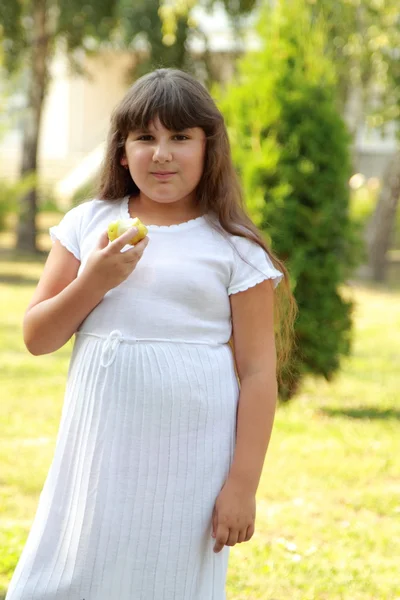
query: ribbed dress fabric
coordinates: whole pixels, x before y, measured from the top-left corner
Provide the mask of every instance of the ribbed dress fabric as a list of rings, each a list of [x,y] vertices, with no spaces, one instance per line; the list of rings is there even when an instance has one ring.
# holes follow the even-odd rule
[[[83,323],[75,337],[55,451],[28,537],[12,578],[5,600],[224,600],[229,551],[228,545],[220,553],[213,553],[212,513],[217,497],[229,473],[235,447],[236,419],[239,391],[231,349],[228,343],[231,333],[230,314],[224,316],[218,307],[218,279],[224,279],[226,298],[239,287],[246,289],[260,281],[260,272],[251,272],[249,266],[239,267],[228,245],[212,231],[203,217],[172,228],[149,226],[150,244],[124,289],[112,290]],[[51,233],[53,240],[58,239],[84,264],[100,231],[126,211],[126,199],[114,203],[93,201],[73,209]],[[212,271],[217,278],[213,283],[211,270],[206,277],[216,295],[216,314],[205,311],[200,301],[199,306],[186,306],[197,295],[192,274],[191,287],[182,301],[186,279],[181,268],[176,269],[178,255],[191,255],[199,265],[209,262],[202,257],[206,238],[212,247]],[[165,299],[155,288],[150,264],[158,257],[169,258],[171,287],[165,290]],[[276,286],[282,276],[269,262],[262,264],[257,250],[258,269],[265,271],[261,279],[273,278]],[[202,329],[198,328],[198,310],[204,320]],[[220,258],[223,268],[216,270],[215,257]],[[187,268],[193,273],[194,263],[189,260]],[[182,310],[186,312],[187,323],[182,323]],[[158,300],[160,314],[154,309]],[[164,316],[168,306],[170,318]]]

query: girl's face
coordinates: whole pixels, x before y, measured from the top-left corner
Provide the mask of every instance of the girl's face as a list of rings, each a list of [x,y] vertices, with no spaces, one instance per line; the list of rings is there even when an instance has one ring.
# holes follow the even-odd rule
[[[165,204],[182,201],[188,204],[194,202],[196,188],[201,178],[203,172],[206,142],[205,132],[200,128],[192,128],[177,132],[165,128],[157,117],[153,122],[150,122],[147,130],[138,130],[130,132],[125,143],[125,153],[121,160],[121,165],[128,165],[131,177],[139,189],[141,194],[156,202]]]

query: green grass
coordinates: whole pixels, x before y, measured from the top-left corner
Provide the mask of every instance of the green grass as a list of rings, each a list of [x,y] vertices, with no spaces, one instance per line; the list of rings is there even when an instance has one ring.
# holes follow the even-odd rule
[[[347,290],[356,300],[354,351],[333,383],[307,378],[296,400],[279,408],[271,443],[257,497],[256,531],[251,541],[232,548],[228,574],[228,600],[400,600],[400,455],[399,451],[400,391],[400,291],[366,287],[356,284]],[[42,267],[40,262],[21,258],[12,260],[4,250],[0,255],[0,362],[1,366],[0,447],[0,599],[3,595],[28,535],[39,497],[53,454],[61,411],[71,344],[51,356],[33,357],[24,349],[21,333],[22,316]]]

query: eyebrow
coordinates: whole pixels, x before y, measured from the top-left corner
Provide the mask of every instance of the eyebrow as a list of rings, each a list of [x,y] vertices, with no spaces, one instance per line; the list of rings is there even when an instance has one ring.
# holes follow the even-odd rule
[[[152,131],[148,128],[138,128],[132,130],[132,133],[138,134],[139,133],[152,133]],[[185,127],[181,129],[172,129],[168,131],[171,131],[173,133],[180,133],[186,131],[188,131],[192,128],[188,127]]]

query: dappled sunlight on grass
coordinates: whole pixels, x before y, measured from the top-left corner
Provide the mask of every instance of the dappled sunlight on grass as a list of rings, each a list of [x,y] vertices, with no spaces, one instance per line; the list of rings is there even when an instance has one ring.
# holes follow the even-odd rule
[[[306,599],[393,600],[400,594],[396,556],[400,556],[400,460],[397,452],[400,411],[400,377],[398,367],[400,363],[400,293],[358,286],[350,291],[356,301],[353,355],[343,361],[343,368],[331,383],[309,377],[303,383],[300,394],[292,403],[280,406],[257,496],[257,530],[250,543],[237,546],[232,550],[229,571],[232,590],[231,599],[248,598],[302,600]]]
[[[400,457],[397,450],[400,415],[400,359],[400,291],[356,284],[345,291],[356,299],[353,355],[342,362],[342,369],[331,383],[307,377],[297,398],[279,409],[257,496],[256,531],[251,541],[232,547],[228,573],[227,600],[394,600],[400,596],[397,558],[400,554]],[[21,322],[45,259],[30,261],[21,258],[12,263],[0,248],[0,348],[2,401],[0,405],[0,548],[0,597],[5,590],[24,545],[37,507],[39,496],[52,459],[61,414],[71,343],[52,355],[37,357],[30,356],[23,344]]]

